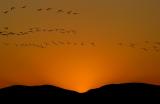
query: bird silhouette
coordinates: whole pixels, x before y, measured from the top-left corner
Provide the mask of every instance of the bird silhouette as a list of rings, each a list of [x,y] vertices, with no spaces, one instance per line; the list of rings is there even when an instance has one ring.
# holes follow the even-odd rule
[[[160,42],[155,42],[155,44],[160,45]]]
[[[52,44],[57,45],[58,45],[55,41],[51,41]]]
[[[93,42],[89,43],[93,46],[96,46],[95,42]]]
[[[16,8],[14,7],[9,8],[12,10],[13,10]]]
[[[6,30],[10,29],[8,27],[4,27],[5,31]]]
[[[136,44],[132,43],[131,44],[130,42],[129,47],[134,48],[135,48]]]
[[[65,12],[61,9],[57,10],[57,13],[61,13]]]
[[[73,13],[73,15],[77,15],[81,13],[75,13],[77,12]]]
[[[14,35],[16,33],[11,32],[7,33],[10,35]]]
[[[71,45],[71,42],[67,41],[67,45]]]
[[[118,43],[119,46],[123,46],[123,43],[121,42]]]
[[[3,34],[0,35],[7,36],[7,34],[5,34],[3,33]]]
[[[42,11],[41,7],[40,9],[37,9],[37,11]]]
[[[153,49],[158,49],[158,47],[157,46],[153,46]]]
[[[84,46],[85,45],[84,42],[81,42],[81,46]]]
[[[71,14],[72,12],[73,11],[68,11],[67,14]]]
[[[49,11],[53,9],[52,8],[48,8],[45,10]]]
[[[150,51],[146,48],[140,48],[144,51],[147,52]]]
[[[62,44],[60,45],[64,45],[66,44],[62,41],[58,41],[58,43]]]
[[[10,11],[5,11],[2,13],[6,14]]]
[[[50,32],[55,31],[52,29],[47,30]]]
[[[28,6],[23,6],[20,8],[24,8],[23,9],[27,7]]]
[[[76,41],[75,43],[74,41],[73,45],[77,45]]]
[[[3,45],[8,46],[11,44],[9,43],[6,42],[2,43]]]
[[[159,52],[160,50],[159,49],[155,49],[156,52]]]
[[[143,41],[148,44],[149,43],[151,42],[149,41]]]
[[[43,42],[43,43],[45,46],[49,46],[51,45],[47,42]]]
[[[44,29],[42,31],[44,32],[48,30]]]
[[[72,30],[70,31],[74,34],[76,34],[78,33],[74,30]]]
[[[68,30],[67,31],[66,29],[66,33],[69,34],[72,32]]]

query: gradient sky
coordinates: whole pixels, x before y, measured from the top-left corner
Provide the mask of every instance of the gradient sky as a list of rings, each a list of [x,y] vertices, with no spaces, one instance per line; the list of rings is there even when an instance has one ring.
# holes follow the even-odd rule
[[[150,49],[155,46],[154,42],[160,42],[160,1],[158,0],[0,0],[0,31],[5,27],[9,27],[9,30],[17,32],[24,31],[31,27],[37,27],[46,28],[57,27],[76,30],[77,34],[66,35],[55,33],[37,33],[33,35],[25,36],[10,36],[8,37],[0,36],[0,87],[5,87],[5,86],[18,84],[33,85],[52,84],[67,89],[69,89],[81,92],[107,84],[133,82],[142,82],[156,84],[160,84],[160,52],[155,52],[151,50],[147,53],[140,49],[145,47]],[[29,42],[58,41],[58,40],[62,41],[79,42],[77,43],[83,42],[87,44],[84,46],[76,45],[78,46],[68,45],[54,46],[43,49],[32,47],[25,47],[5,46],[1,43],[8,42],[12,44],[18,43]],[[56,14],[55,10],[62,9],[66,11],[72,10],[79,13],[79,15]],[[37,12],[36,9],[41,8],[47,8],[49,7],[53,8],[53,10],[46,12]],[[8,10],[11,6],[16,6],[16,10],[4,15],[3,11]],[[136,43],[136,48],[131,48],[127,47],[127,43]],[[96,42],[96,48],[88,44],[90,42]],[[123,46],[118,46],[119,41],[126,44]],[[27,5],[27,9],[21,9],[21,7]],[[147,44],[143,41],[148,41],[151,42]],[[160,49],[160,47],[156,46]]]

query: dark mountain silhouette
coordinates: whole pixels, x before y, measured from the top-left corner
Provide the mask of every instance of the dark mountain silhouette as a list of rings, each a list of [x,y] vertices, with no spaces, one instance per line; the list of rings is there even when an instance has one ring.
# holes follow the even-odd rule
[[[103,101],[106,102],[110,100],[111,99],[123,98],[125,101],[128,97],[129,98],[136,100],[140,98],[147,98],[151,99],[152,98],[156,98],[156,100],[159,100],[160,98],[160,86],[156,85],[147,84],[141,83],[128,83],[124,84],[114,84],[108,85],[95,89],[89,90],[88,92],[84,93],[79,93],[77,92],[64,89],[49,85],[37,86],[24,86],[18,85],[5,88],[2,88],[0,91],[0,99],[3,98],[14,98],[16,97],[18,101],[21,98],[27,99],[38,98],[38,100],[41,100],[47,98],[49,100],[53,101],[57,100],[59,101],[63,101],[63,98],[66,98],[71,100],[78,99],[79,101],[83,101],[85,99],[95,100],[100,98],[101,100],[99,101]],[[62,100],[58,100],[59,97]],[[149,99],[144,99],[147,100]],[[93,98],[95,99],[92,99]]]
[[[97,89],[93,89],[89,91],[84,95],[89,96],[94,96],[109,97],[120,97],[125,96],[130,97],[128,96],[135,97],[160,97],[160,86],[156,85],[147,84],[141,83],[128,83],[124,84],[115,84],[107,85]]]
[[[1,96],[6,97],[13,97],[17,96],[24,97],[22,96],[27,97],[60,97],[71,96],[75,96],[79,94],[77,92],[64,89],[49,85],[35,86],[28,86],[16,85],[14,86],[13,86],[1,89],[0,92],[0,98]]]

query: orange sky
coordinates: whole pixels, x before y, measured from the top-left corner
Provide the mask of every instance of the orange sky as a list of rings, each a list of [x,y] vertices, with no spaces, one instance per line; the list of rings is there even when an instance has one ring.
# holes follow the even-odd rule
[[[155,42],[160,42],[160,14],[159,16],[160,8],[160,0],[22,0],[0,0],[0,31],[4,31],[4,27],[9,27],[8,31],[18,32],[25,31],[29,28],[34,27],[38,27],[42,29],[59,28],[64,28],[67,30],[75,30],[77,34],[63,34],[55,32],[37,32],[29,35],[19,36],[8,36],[8,37],[0,35],[0,87],[4,87],[10,85],[20,84],[31,85],[36,85],[49,84],[58,86],[67,89],[83,92],[93,88],[99,87],[106,84],[132,82],[143,82],[156,84],[160,84],[160,52],[156,51],[156,50],[160,50],[160,46]],[[40,44],[43,42],[47,42],[51,45],[44,49],[35,47],[16,47],[15,44],[30,43],[35,43]],[[64,45],[54,45],[50,43],[55,42],[62,41],[66,43],[69,42],[72,44]],[[69,15],[65,13],[71,10],[78,13],[78,15]],[[2,12],[7,11],[13,6],[17,9],[6,14]],[[45,9],[49,7],[53,10],[37,12],[39,8]],[[133,48],[128,46],[132,43],[135,43],[137,47]],[[64,13],[57,13],[55,12],[60,9],[64,10]],[[124,44],[121,46],[117,45],[120,41]],[[149,50],[148,52],[143,51],[143,47]],[[91,45],[91,42],[95,42],[96,46]],[[21,6],[26,6],[26,8],[22,10]],[[9,43],[9,46],[4,45],[4,43]],[[83,41],[84,46],[80,46]],[[145,43],[145,41],[149,41],[149,43]],[[75,41],[78,45],[74,45]],[[156,47],[155,51],[154,47]]]

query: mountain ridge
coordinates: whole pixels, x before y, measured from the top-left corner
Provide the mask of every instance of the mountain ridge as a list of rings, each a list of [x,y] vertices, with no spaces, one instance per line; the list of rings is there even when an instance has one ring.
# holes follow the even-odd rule
[[[160,85],[156,85],[144,83],[124,83],[120,84],[115,84],[105,85],[101,87],[94,89],[92,89],[84,93],[80,93],[75,91],[65,89],[50,85],[31,86],[17,85],[15,85],[0,89],[0,97],[4,97],[21,96],[21,97],[23,96],[32,97],[30,96],[39,97],[76,97],[112,97],[129,96],[143,96],[156,97],[160,97]]]

